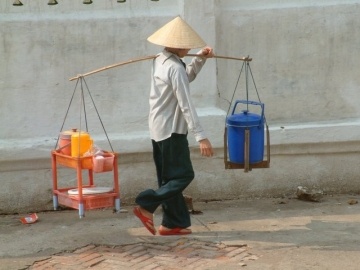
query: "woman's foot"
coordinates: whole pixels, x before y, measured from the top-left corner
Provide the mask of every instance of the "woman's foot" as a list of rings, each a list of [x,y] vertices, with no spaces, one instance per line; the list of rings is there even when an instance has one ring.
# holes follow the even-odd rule
[[[188,228],[182,228],[178,227],[174,228],[168,228],[164,226],[161,225],[159,228],[159,234],[164,236],[167,235],[184,235],[191,234],[192,232],[192,230]]]
[[[156,230],[154,226],[153,219],[153,214],[149,212],[143,208],[139,206],[136,206],[133,210],[133,212],[140,220],[148,231],[154,235],[156,234]]]

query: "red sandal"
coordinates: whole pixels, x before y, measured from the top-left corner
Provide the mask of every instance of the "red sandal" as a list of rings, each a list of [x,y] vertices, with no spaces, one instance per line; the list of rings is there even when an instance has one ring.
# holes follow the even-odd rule
[[[185,235],[190,234],[193,232],[189,229],[184,228],[176,227],[178,228],[173,228],[168,230],[160,229],[159,230],[159,234],[164,236],[177,235]],[[186,230],[188,231],[183,231]]]
[[[149,218],[142,214],[140,207],[135,207],[133,210],[133,212],[140,220],[148,231],[154,235],[156,235],[156,230],[154,226],[153,220]]]

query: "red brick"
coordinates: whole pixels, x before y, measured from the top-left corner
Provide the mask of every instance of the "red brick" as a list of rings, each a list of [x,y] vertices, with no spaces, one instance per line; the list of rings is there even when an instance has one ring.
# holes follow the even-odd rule
[[[131,245],[127,245],[122,247],[122,250],[127,251],[134,249],[136,249],[140,247],[141,248],[142,248],[142,244],[133,244]]]
[[[95,248],[97,246],[93,245],[89,245],[78,249],[73,252],[75,254],[81,253]]]
[[[186,269],[188,270],[189,269],[204,269],[203,266],[209,262],[205,259],[201,259],[197,261],[196,261],[189,265],[188,265]]]
[[[157,244],[145,243],[143,246],[148,249],[160,250],[165,251],[172,249],[169,246]]]
[[[79,263],[77,257],[78,256],[54,256],[52,260],[51,261],[52,263],[57,264],[74,265],[80,264]],[[75,257],[76,259],[73,258]]]
[[[248,253],[249,256],[244,259],[244,261],[255,260],[257,260],[259,257],[255,255],[249,254]]]
[[[186,243],[179,245],[173,248],[172,247],[172,251],[178,251],[186,248],[192,245],[190,244],[192,243]],[[195,246],[194,248],[196,248]]]
[[[104,259],[101,255],[100,257],[94,258],[93,259],[86,262],[81,265],[83,265],[88,268],[89,267],[91,267],[97,265],[103,261],[104,261]]]
[[[138,269],[141,270],[141,269],[144,270],[154,270],[160,267],[159,266],[159,265],[155,263],[152,263],[144,267]]]
[[[241,253],[235,256],[230,258],[230,261],[238,261],[236,262],[244,261],[247,256],[248,258],[249,254],[245,252],[244,252],[242,253]]]
[[[133,266],[131,270],[152,270],[157,268],[161,265],[152,259],[148,259],[150,260],[144,261],[142,262]]]
[[[190,247],[186,247],[188,248],[185,248],[175,252],[175,255],[182,256],[186,256],[186,255],[195,251],[194,248]]]
[[[215,259],[219,261],[228,261],[230,258],[226,256],[221,255],[215,258]]]
[[[138,257],[130,261],[130,262],[135,263],[135,264],[140,263],[142,262],[150,259],[154,257],[147,255],[149,254],[145,254],[143,255]]]
[[[85,252],[84,252],[80,254],[77,255],[78,258],[84,261],[85,261],[89,259],[92,259],[95,255],[95,257],[100,256],[99,253],[98,253],[94,251],[87,251]]]
[[[110,263],[112,265],[116,265],[120,266],[129,267],[130,270],[130,266],[132,268],[134,264],[130,262],[119,260],[113,259],[111,260],[105,260],[106,263]]]
[[[166,244],[170,247],[174,247],[181,246],[188,242],[188,239],[180,239],[177,241],[176,241]]]
[[[109,253],[116,252],[117,249],[114,247],[100,246],[99,245],[96,249],[97,252],[102,253],[104,253],[111,252]]]
[[[239,247],[231,246],[229,247],[227,247],[223,249],[222,250],[226,252],[230,252],[238,248]]]
[[[192,265],[196,262],[202,259],[200,258],[182,258],[177,264],[179,268],[184,269],[188,269],[188,267]]]
[[[226,254],[226,256],[231,257],[235,256],[246,251],[246,249],[244,248],[238,248]]]
[[[173,255],[164,254],[159,256],[155,256],[152,258],[156,261],[168,261],[170,262],[174,260],[174,255]]]
[[[199,249],[210,250],[214,251],[218,251],[219,249],[219,248],[213,245],[207,245],[209,244],[205,245],[207,244],[203,245],[205,244],[200,245],[202,244],[197,244],[192,246],[195,247]]]
[[[35,264],[28,269],[34,269],[38,270],[49,269],[49,267],[53,266],[52,265],[48,263],[44,264],[39,265]]]

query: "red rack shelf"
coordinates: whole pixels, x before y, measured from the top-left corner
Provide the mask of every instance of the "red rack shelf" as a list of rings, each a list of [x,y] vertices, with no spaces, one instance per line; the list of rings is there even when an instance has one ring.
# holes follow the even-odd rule
[[[59,205],[63,205],[75,209],[79,209],[79,217],[81,218],[85,216],[85,210],[88,210],[102,208],[114,207],[116,211],[120,211],[120,190],[118,178],[118,153],[114,153],[106,152],[107,155],[112,154],[113,156],[112,164],[113,180],[113,188],[111,192],[87,195],[83,194],[83,188],[96,187],[94,183],[93,160],[93,156],[81,157],[74,157],[62,154],[55,150],[51,152],[52,162],[53,198],[54,211],[58,209]],[[77,182],[75,187],[66,187],[58,188],[58,165],[74,169],[76,170]],[[88,184],[83,184],[82,170],[88,170]],[[76,195],[67,194],[69,190],[74,188],[78,189],[78,194]],[[109,172],[109,169],[105,170]]]

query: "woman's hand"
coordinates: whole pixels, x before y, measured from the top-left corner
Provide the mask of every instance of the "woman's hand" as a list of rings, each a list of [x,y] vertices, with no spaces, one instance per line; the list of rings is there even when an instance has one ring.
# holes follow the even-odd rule
[[[201,51],[201,55],[205,58],[212,58],[214,55],[213,49],[211,47],[208,46],[204,47]]]
[[[209,140],[208,139],[204,139],[199,142],[200,144],[200,151],[202,156],[210,157],[213,156],[214,152],[213,154],[213,149],[211,144]]]

